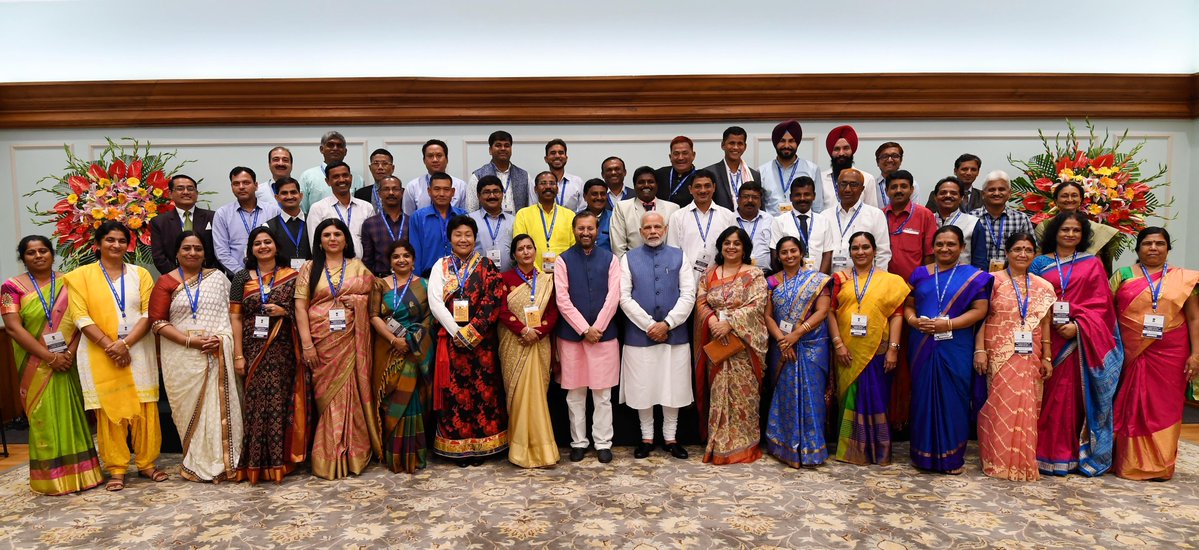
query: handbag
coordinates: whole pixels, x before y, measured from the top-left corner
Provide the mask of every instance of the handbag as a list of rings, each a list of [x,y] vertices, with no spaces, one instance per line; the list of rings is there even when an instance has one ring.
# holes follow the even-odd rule
[[[720,339],[715,339],[703,346],[704,352],[712,362],[719,363],[744,350],[745,346],[741,339],[730,333],[727,338],[728,344],[721,344]]]

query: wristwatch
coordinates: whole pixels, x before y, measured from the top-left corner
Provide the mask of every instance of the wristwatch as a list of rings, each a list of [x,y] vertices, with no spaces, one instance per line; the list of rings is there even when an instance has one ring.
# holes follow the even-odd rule
[[[893,349],[898,349],[900,348],[900,344],[899,343],[891,342],[890,344],[889,342],[889,347]]]

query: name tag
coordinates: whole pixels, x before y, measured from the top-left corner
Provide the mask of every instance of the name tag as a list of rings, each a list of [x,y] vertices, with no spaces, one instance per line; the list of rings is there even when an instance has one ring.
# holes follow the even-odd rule
[[[1051,323],[1057,325],[1066,324],[1070,322],[1070,305],[1068,302],[1058,301],[1052,305],[1052,318]]]
[[[991,261],[989,264],[989,272],[1003,271],[1005,268],[1005,262],[1001,261]]]
[[[252,338],[261,339],[268,337],[270,321],[269,317],[264,315],[256,315],[254,318],[254,328],[252,334]]]
[[[407,332],[406,328],[400,323],[393,318],[388,318],[387,323],[388,329],[396,336],[402,338],[406,336]]]
[[[553,273],[554,266],[556,259],[556,254],[551,252],[547,252],[543,254],[543,270],[547,273]]]
[[[499,249],[491,249],[486,252],[486,257],[494,263],[499,264],[501,260],[501,253]]]
[[[785,205],[780,205],[779,208],[780,213],[790,213],[793,209],[792,205],[787,204]]]
[[[336,332],[345,330],[347,326],[346,317],[346,310],[341,308],[337,308],[329,310],[329,316],[330,330]]]
[[[118,323],[117,334],[117,339],[123,339],[128,336],[131,332],[135,323],[129,320],[123,320]]]
[[[863,337],[867,335],[867,321],[868,319],[866,315],[858,314],[853,314],[851,317],[851,323],[850,332],[851,336],[859,337]]]
[[[302,268],[306,260],[300,259],[291,259],[290,264],[291,268],[298,271]]]
[[[705,252],[695,259],[694,263],[693,268],[697,273],[701,274],[705,274],[710,264],[710,258],[708,253]]]
[[[468,300],[453,300],[453,307],[454,321],[460,324],[470,322],[469,304]]]
[[[920,235],[920,231],[918,229],[912,228],[903,228],[902,233],[910,235]]]
[[[1033,336],[1031,331],[1016,331],[1014,335],[1014,341],[1015,353],[1021,355],[1031,355],[1033,352]]]
[[[934,333],[934,340],[937,341],[950,340],[954,337],[952,331],[948,331],[944,332],[938,332]],[[936,319],[949,321],[947,320],[950,319],[946,316],[940,316]]]
[[[1163,338],[1165,318],[1161,315],[1145,315],[1142,333],[1142,337],[1153,339],[1159,339]]]
[[[848,256],[835,254],[832,259],[833,271],[840,271],[845,269],[850,266],[850,261]]]
[[[541,323],[541,314],[539,308],[533,305],[525,307],[523,311],[524,313],[524,323],[527,327],[534,328],[540,327]]]
[[[780,330],[785,334],[790,334],[794,329],[794,324],[790,322],[780,321],[779,326]]]
[[[48,350],[52,353],[61,353],[67,351],[67,343],[62,333],[60,332],[52,332],[43,335],[42,339]]]

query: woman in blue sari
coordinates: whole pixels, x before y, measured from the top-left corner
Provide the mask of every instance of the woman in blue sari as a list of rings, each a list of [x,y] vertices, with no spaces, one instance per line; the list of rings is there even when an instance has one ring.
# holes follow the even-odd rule
[[[767,328],[774,340],[771,356],[777,361],[772,367],[774,393],[770,405],[766,430],[767,452],[792,467],[821,465],[828,457],[824,433],[826,415],[825,396],[829,371],[829,337],[825,322],[831,307],[830,277],[820,272],[802,270],[807,248],[795,237],[788,236],[780,239],[776,247],[783,270],[766,279],[773,307],[767,308]]]
[[[987,316],[993,277],[970,265],[959,265],[958,261],[964,242],[962,231],[956,226],[946,225],[934,233],[934,264],[917,269],[909,280],[913,290],[905,306],[905,318],[912,331],[909,348],[912,382],[911,435],[910,452],[913,463],[917,468],[957,475],[961,473],[969,434],[974,377],[972,354],[986,350],[975,350],[975,326]]]

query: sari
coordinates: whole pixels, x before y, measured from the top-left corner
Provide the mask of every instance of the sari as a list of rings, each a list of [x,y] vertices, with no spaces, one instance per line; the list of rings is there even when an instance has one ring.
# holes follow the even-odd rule
[[[1051,256],[1037,256],[1030,267],[1030,273],[1039,275],[1052,284],[1059,299],[1070,302],[1070,317],[1079,327],[1077,336],[1071,340],[1063,339],[1055,329],[1051,335],[1054,371],[1045,383],[1038,427],[1037,461],[1042,474],[1063,475],[1076,470],[1087,476],[1099,476],[1111,468],[1113,457],[1113,400],[1120,376],[1124,352],[1120,341],[1118,321],[1104,268],[1098,257],[1080,252],[1077,259],[1063,258],[1059,266]],[[1063,274],[1068,281],[1067,293],[1061,291]]]
[[[506,306],[500,313],[501,323],[499,330],[499,354],[505,387],[509,420],[509,461],[518,466],[532,468],[555,465],[560,457],[549,414],[547,397],[551,372],[551,338],[548,333],[557,321],[557,308],[554,293],[553,275],[538,271],[536,278],[537,293],[531,301],[531,289],[516,272],[517,267],[504,273],[503,278],[507,291]],[[541,335],[540,341],[530,346],[522,345],[516,323],[523,331],[525,318],[524,308],[530,305],[536,306],[543,323],[535,328]]]
[[[697,313],[695,319],[696,341],[696,396],[699,407],[701,435],[708,439],[702,462],[717,464],[746,463],[755,461],[761,457],[760,397],[768,335],[765,329],[765,309],[767,302],[767,287],[760,268],[747,266],[731,276],[722,279],[720,267],[709,270],[700,280],[697,290]],[[709,320],[721,315],[733,326],[729,337],[742,339],[744,349],[719,363],[712,362],[702,347],[714,340],[707,325]]]
[[[375,337],[372,383],[379,409],[382,446],[380,459],[391,471],[411,473],[426,467],[428,442],[426,427],[429,419],[426,413],[430,403],[430,369],[433,363],[432,338],[430,331],[431,314],[428,303],[427,282],[414,274],[411,282],[399,281],[400,287],[393,288],[391,276],[376,279],[371,299],[371,312],[384,320],[392,319],[402,325],[409,352],[401,356],[385,338]]]
[[[978,416],[978,430],[979,450],[983,473],[988,476],[1016,481],[1032,481],[1040,478],[1036,457],[1037,425],[1042,397],[1042,380],[1040,370],[1042,355],[1041,339],[1047,337],[1040,329],[1040,322],[1048,313],[1056,298],[1052,285],[1039,276],[1030,275],[1027,317],[1022,327],[1020,304],[1025,297],[1023,291],[1019,302],[1007,271],[995,271],[990,311],[983,327],[989,377],[987,400]],[[1032,331],[1032,354],[1016,354],[1014,344],[1015,331]]]
[[[347,259],[343,274],[341,265],[326,265],[327,273],[311,273],[313,262],[304,264],[296,283],[295,298],[308,300],[309,329],[317,357],[312,373],[317,420],[311,451],[312,474],[325,479],[337,479],[350,474],[359,475],[371,461],[373,451],[381,451],[377,407],[371,385],[371,334],[373,330],[369,324],[369,299],[375,277],[359,259]],[[345,311],[346,330],[334,331],[330,329],[329,312],[337,306]],[[312,296],[308,296],[310,277],[318,277],[317,285]],[[336,295],[328,283],[331,278],[341,286]]]
[[[75,368],[62,372],[54,371],[38,357],[19,346],[14,339],[13,344],[14,361],[20,382],[19,393],[29,425],[29,465],[30,487],[34,492],[50,495],[68,494],[92,488],[103,482],[99,460],[85,413],[79,377]],[[55,275],[54,284],[41,287],[41,299],[28,276],[13,277],[0,285],[0,314],[17,314],[25,330],[40,342],[45,331],[61,331],[67,343],[82,335],[77,333],[74,322],[68,311],[68,289],[61,273]],[[48,327],[42,299],[50,307],[50,322]]]
[[[431,276],[443,281],[441,296],[432,299],[440,299],[443,307],[452,312],[454,299],[469,300],[469,321],[455,334],[448,333],[444,322],[438,329],[434,371],[434,406],[438,412],[434,451],[439,455],[456,459],[488,456],[504,452],[508,445],[508,414],[504,402],[504,380],[497,355],[498,341],[495,328],[504,300],[502,278],[490,260],[475,252],[466,262],[462,289],[453,268],[452,255],[437,261]],[[459,347],[452,341],[456,334],[467,341],[470,347]]]
[[[891,434],[887,416],[890,391],[888,374],[884,371],[885,351],[879,352],[880,343],[889,336],[889,319],[895,315],[902,315],[902,306],[911,289],[901,277],[876,269],[859,307],[855,293],[852,269],[833,275],[837,325],[842,338],[851,356],[851,364],[847,367],[836,365],[836,387],[841,414],[836,455],[836,460],[862,465],[871,464],[888,465],[891,461]],[[852,315],[860,313],[867,316],[867,334],[861,338],[850,335]],[[865,286],[866,281],[862,280],[858,285]]]
[[[1199,272],[1170,267],[1163,280],[1163,273],[1151,274],[1155,290],[1160,282],[1158,307],[1154,308],[1150,285],[1137,263],[1137,268],[1122,267],[1112,278],[1124,350],[1123,376],[1114,404],[1115,457],[1114,470],[1117,476],[1134,480],[1169,479],[1174,474],[1187,384],[1184,368],[1191,351],[1187,320],[1183,307],[1187,299],[1196,293]],[[1141,334],[1145,315],[1165,316],[1165,327],[1161,339],[1146,338]]]
[[[825,394],[829,373],[829,341],[827,323],[821,322],[797,341],[794,349],[796,360],[789,363],[781,362],[771,370],[773,393],[767,418],[766,435],[767,452],[792,467],[821,464],[829,457],[824,432],[826,418]],[[801,324],[812,315],[817,299],[828,294],[829,275],[814,271],[802,271],[789,281],[782,272],[767,278],[774,318],[778,322],[789,322],[798,330]]]
[[[910,452],[913,465],[920,469],[943,472],[957,470],[963,467],[970,425],[972,394],[976,372],[972,369],[976,326],[954,328],[951,339],[936,340],[933,335],[912,330],[909,342],[909,362],[912,377],[911,430]],[[910,280],[916,313],[920,317],[935,318],[942,316],[953,318],[965,314],[976,300],[989,298],[993,276],[967,264],[960,264],[950,270],[934,274],[935,266],[917,268]]]
[[[287,313],[280,317],[271,317],[266,338],[254,338],[254,321],[264,305],[259,279],[246,271],[239,272],[231,283],[229,313],[242,319],[242,349],[245,361],[243,420],[245,436],[237,479],[255,484],[260,480],[279,482],[306,459],[309,441],[308,375],[303,362],[299,360],[299,340],[295,324],[295,292],[299,273],[288,267],[279,267],[273,276],[267,274],[262,281],[268,288],[266,303],[280,306]]]
[[[232,329],[228,312],[229,281],[218,270],[204,270],[200,281],[190,279],[184,283],[167,274],[158,279],[149,301],[149,317],[154,324],[169,323],[186,335],[197,337],[217,336],[221,342],[217,352],[212,354],[182,346],[166,338],[156,337],[163,380],[183,448],[181,476],[192,481],[217,481],[233,478],[242,453],[243,431],[241,390],[233,364]],[[192,300],[197,302],[193,315]]]

